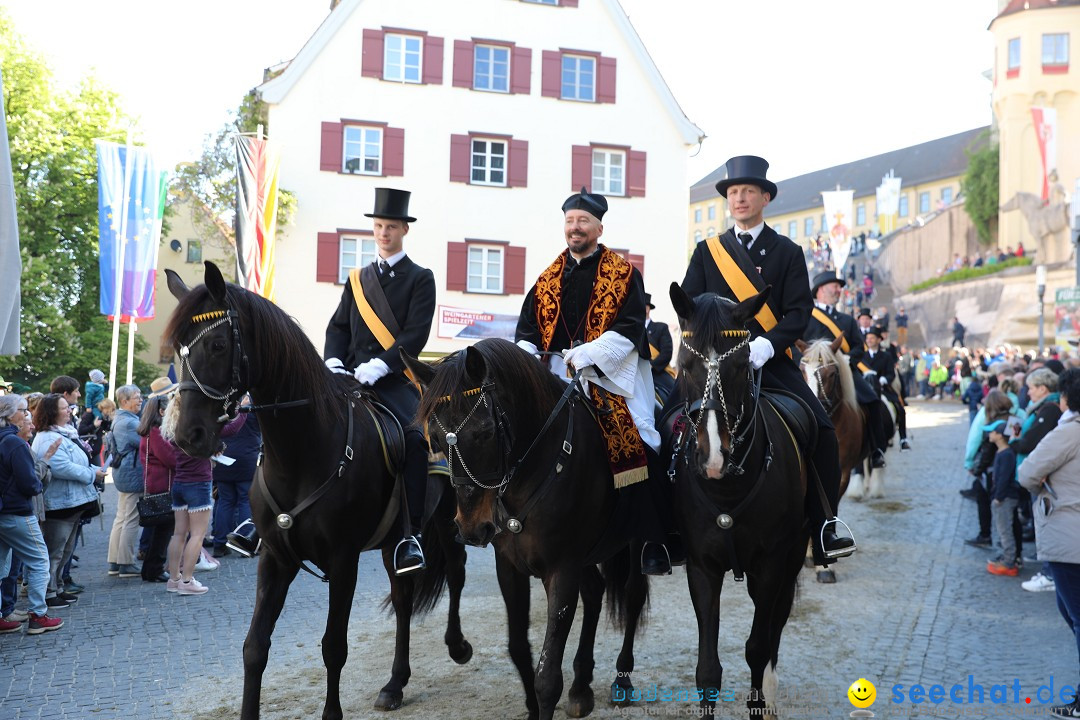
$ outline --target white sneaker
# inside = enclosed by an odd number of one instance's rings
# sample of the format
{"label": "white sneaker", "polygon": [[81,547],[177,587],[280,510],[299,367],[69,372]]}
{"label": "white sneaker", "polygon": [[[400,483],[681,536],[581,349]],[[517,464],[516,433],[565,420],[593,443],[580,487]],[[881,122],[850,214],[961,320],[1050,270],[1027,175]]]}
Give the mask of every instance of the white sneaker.
{"label": "white sneaker", "polygon": [[22,623],[28,621],[29,615],[28,611],[15,609],[7,616],[2,619],[8,622],[17,622]]}
{"label": "white sneaker", "polygon": [[177,590],[177,595],[200,595],[208,592],[208,587],[202,584],[193,577],[187,581],[182,580],[178,581]]}
{"label": "white sneaker", "polygon": [[1054,581],[1040,572],[1034,575],[1031,579],[1020,584],[1024,590],[1032,592],[1055,591],[1056,587]]}
{"label": "white sneaker", "polygon": [[210,556],[205,549],[202,549],[199,558],[194,570],[201,571],[205,571],[216,570],[220,566],[220,562]]}

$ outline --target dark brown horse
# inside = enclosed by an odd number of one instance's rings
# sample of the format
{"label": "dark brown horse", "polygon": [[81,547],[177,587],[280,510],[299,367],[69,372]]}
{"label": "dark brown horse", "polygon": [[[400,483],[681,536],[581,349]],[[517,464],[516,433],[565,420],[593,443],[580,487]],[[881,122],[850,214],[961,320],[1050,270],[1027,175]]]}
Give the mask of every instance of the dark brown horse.
{"label": "dark brown horse", "polygon": [[[632,554],[616,520],[622,491],[615,491],[603,438],[585,400],[577,399],[575,387],[557,379],[531,355],[506,340],[486,339],[431,366],[405,356],[406,363],[426,390],[417,415],[436,449],[447,452],[458,502],[456,522],[465,541],[476,546],[495,545],[497,575],[509,618],[509,654],[521,677],[530,720],[550,720],[563,691],[562,659],[581,594],[584,616],[566,713],[573,718],[586,716],[593,710],[593,644],[606,585],[612,616],[625,627],[624,643],[617,660],[613,697],[630,697],[634,637],[647,595],[647,582]],[[547,594],[547,626],[538,664],[534,665],[529,639],[529,576],[541,577]]]}
{"label": "dark brown horse", "polygon": [[691,403],[679,447],[676,482],[677,515],[688,554],[687,575],[699,630],[696,680],[702,705],[711,712],[721,691],[723,668],[718,658],[719,604],[725,572],[732,570],[738,580],[744,572],[755,610],[745,655],[751,674],[750,712],[758,717],[776,706],[778,682],[776,672],[781,634],[790,613],[808,534],[804,506],[808,470],[791,431],[771,402],[755,397],[749,355],[747,325],[766,301],[769,289],[738,304],[709,292],[691,300],[675,282],[669,291],[684,334],[678,357],[680,395]]}
{"label": "dark brown horse", "polygon": [[380,547],[390,583],[390,599],[397,618],[397,637],[391,679],[379,692],[376,709],[397,709],[411,673],[408,657],[411,614],[431,608],[448,582],[451,596],[446,642],[452,659],[467,663],[473,650],[461,633],[458,604],[464,580],[464,548],[453,540],[453,496],[445,492],[424,539],[429,569],[418,578],[395,576],[391,561],[397,536],[393,524],[398,505],[395,477],[387,465],[375,417],[352,376],[331,373],[296,322],[269,301],[225,281],[217,267],[207,261],[204,285],[190,290],[176,274],[167,270],[169,287],[180,301],[165,334],[180,355],[181,367],[175,442],[191,456],[209,457],[219,450],[221,425],[238,411],[239,398],[249,389],[260,418],[266,453],[263,469],[264,485],[251,488],[252,516],[262,539],[254,611],[244,646],[243,720],[258,718],[262,677],[268,658],[272,632],[297,572],[309,562],[321,569],[329,583],[329,605],[322,649],[328,676],[324,720],[342,719],[339,692],[340,673],[347,656],[347,629],[356,582],[359,554],[366,549]]}

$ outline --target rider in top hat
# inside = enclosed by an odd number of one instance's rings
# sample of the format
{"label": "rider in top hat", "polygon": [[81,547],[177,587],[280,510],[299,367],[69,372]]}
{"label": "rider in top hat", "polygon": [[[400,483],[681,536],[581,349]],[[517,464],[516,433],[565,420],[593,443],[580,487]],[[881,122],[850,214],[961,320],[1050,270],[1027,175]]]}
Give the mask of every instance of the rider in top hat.
{"label": "rider in top hat", "polygon": [[529,352],[563,353],[541,356],[554,375],[565,378],[578,369],[588,384],[587,394],[592,403],[605,411],[596,415],[608,445],[608,458],[617,488],[627,496],[635,514],[632,529],[636,537],[645,541],[642,554],[643,574],[670,574],[671,564],[665,545],[665,526],[657,505],[667,505],[656,453],[660,440],[654,421],[654,390],[645,325],[646,301],[641,274],[628,261],[598,242],[603,232],[602,219],[608,208],[606,198],[583,189],[563,202],[565,250],[543,271],[525,298],[515,334],[518,345]]}
{"label": "rider in top hat", "polygon": [[906,412],[902,402],[892,385],[896,377],[897,357],[882,344],[887,331],[879,326],[873,326],[866,332],[867,349],[864,360],[869,367],[872,374],[867,378],[871,382],[878,382],[882,396],[890,400],[896,412],[896,423],[900,438],[900,448],[902,452],[911,450],[911,446],[906,433]]}
{"label": "rider in top hat", "polygon": [[[727,177],[716,184],[717,191],[725,198],[736,225],[721,235],[697,244],[681,287],[691,298],[709,291],[736,302],[746,298],[737,296],[734,286],[772,286],[767,306],[771,313],[763,327],[760,314],[751,324],[750,361],[754,368],[762,368],[762,386],[780,388],[799,396],[813,411],[819,427],[818,441],[812,457],[830,507],[822,507],[819,493],[809,488],[806,497],[807,512],[811,522],[811,534],[819,563],[850,554],[856,550],[853,538],[837,535],[834,511],[838,503],[840,473],[837,441],[834,428],[827,414],[802,377],[798,367],[787,352],[790,346],[805,333],[813,305],[807,290],[809,283],[803,251],[788,238],[778,234],[763,221],[764,209],[777,194],[777,186],[766,178],[768,162],[757,156],[738,156],[726,161]],[[734,262],[720,267],[725,255]]]}
{"label": "rider in top hat", "polygon": [[[361,384],[372,387],[381,402],[397,417],[405,431],[404,479],[410,518],[402,518],[403,538],[395,550],[395,569],[399,575],[425,568],[424,558],[417,538],[423,514],[427,476],[427,445],[422,433],[413,423],[419,399],[418,390],[406,375],[398,348],[403,348],[415,357],[420,354],[428,338],[435,310],[436,289],[432,271],[416,264],[406,254],[402,244],[416,218],[409,216],[409,191],[377,187],[373,212],[364,215],[373,219],[374,238],[379,255],[370,268],[354,270],[343,290],[341,300],[327,327],[324,354],[328,367],[348,369]],[[378,321],[369,322],[361,314],[358,302],[365,302]]]}
{"label": "rider in top hat", "polygon": [[653,320],[650,312],[656,308],[651,301],[651,294],[645,292],[646,324],[646,330],[650,354],[654,386],[661,405],[665,402],[674,387],[674,381],[675,377],[670,365],[673,352],[673,346],[669,326],[665,323]]}

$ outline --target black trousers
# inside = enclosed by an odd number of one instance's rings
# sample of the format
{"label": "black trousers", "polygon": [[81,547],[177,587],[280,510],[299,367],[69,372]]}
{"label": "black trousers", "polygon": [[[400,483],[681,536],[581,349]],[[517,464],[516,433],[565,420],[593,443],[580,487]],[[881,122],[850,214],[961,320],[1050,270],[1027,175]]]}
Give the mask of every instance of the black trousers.
{"label": "black trousers", "polygon": [[857,371],[853,371],[853,380],[855,387],[857,400],[867,413],[867,421],[871,444],[874,449],[884,452],[887,448],[888,439],[885,435],[885,426],[883,414],[885,410],[876,392],[869,382]]}
{"label": "black trousers", "polygon": [[403,535],[416,534],[421,528],[426,494],[428,467],[428,447],[422,432],[413,422],[420,399],[418,390],[402,373],[391,373],[375,383],[373,387],[379,401],[388,408],[401,424],[404,432],[404,465],[403,472],[408,513],[407,524],[403,515]]}
{"label": "black trousers", "polygon": [[148,537],[148,544],[144,552],[144,558],[141,570],[141,577],[145,580],[152,580],[164,573],[167,556],[167,550],[174,528],[174,520],[170,514],[169,520],[164,524],[143,528],[143,537]]}
{"label": "black trousers", "polygon": [[897,429],[901,438],[907,438],[906,425],[906,410],[900,399],[891,388],[883,388],[882,395],[890,400],[895,408]]}

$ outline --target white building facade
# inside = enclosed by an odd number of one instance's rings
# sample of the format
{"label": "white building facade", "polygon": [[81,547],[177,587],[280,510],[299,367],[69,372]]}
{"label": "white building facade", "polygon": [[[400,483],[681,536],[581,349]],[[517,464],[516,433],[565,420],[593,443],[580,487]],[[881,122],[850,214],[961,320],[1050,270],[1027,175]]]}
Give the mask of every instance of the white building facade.
{"label": "white building facade", "polygon": [[686,236],[687,158],[704,136],[683,114],[617,0],[478,0],[452,7],[439,0],[345,0],[334,9],[285,71],[259,88],[269,106],[270,137],[282,146],[280,186],[297,195],[296,223],[279,234],[277,246],[277,303],[298,320],[321,352],[326,324],[339,300],[349,269],[375,259],[370,218],[376,186],[411,190],[410,214],[416,217],[404,244],[410,258],[434,272],[438,306],[426,352],[455,352],[482,337],[511,337],[525,292],[565,246],[560,205],[582,185],[609,198],[601,241],[639,266],[657,309],[654,316],[677,326],[666,292],[670,282],[682,280],[686,265],[682,239]]}

